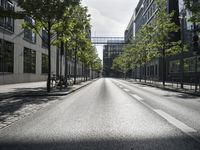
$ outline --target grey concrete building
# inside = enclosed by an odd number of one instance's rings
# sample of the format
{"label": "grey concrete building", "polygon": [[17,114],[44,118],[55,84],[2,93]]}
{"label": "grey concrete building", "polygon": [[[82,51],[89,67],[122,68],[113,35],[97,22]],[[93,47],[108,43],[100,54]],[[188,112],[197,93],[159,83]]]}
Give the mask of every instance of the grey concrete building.
{"label": "grey concrete building", "polygon": [[[5,18],[0,18],[0,84],[27,82],[39,81],[46,80],[47,76],[47,68],[47,50],[46,46],[42,40],[34,33],[30,30],[22,30],[21,26],[24,20],[15,20],[6,16]],[[15,1],[5,0],[0,0],[0,7],[11,10],[15,11],[19,11],[20,9]],[[56,74],[56,47],[52,47],[52,63],[51,69],[52,67],[52,73]],[[41,31],[41,33],[45,38],[45,31]],[[31,18],[28,21],[34,22]]]}
{"label": "grey concrete building", "polygon": [[[9,17],[0,18],[0,84],[4,84],[41,81],[47,81],[48,65],[48,54],[47,45],[45,41],[47,38],[47,33],[42,29],[41,34],[44,40],[40,40],[42,39],[32,31],[27,29],[22,29],[21,25],[25,21],[23,20],[14,19]],[[74,63],[73,59],[66,62],[65,53],[61,54],[61,50],[53,45],[51,48],[51,74],[54,75],[63,75],[63,76],[67,75],[72,77],[74,72]],[[20,11],[20,9],[17,5],[17,2],[13,0],[0,0],[0,7],[14,11]],[[79,60],[77,67],[77,75],[79,78],[82,74],[82,65]],[[25,20],[30,22],[34,24],[34,20],[30,18],[25,18]],[[87,35],[90,36],[90,34]]]}

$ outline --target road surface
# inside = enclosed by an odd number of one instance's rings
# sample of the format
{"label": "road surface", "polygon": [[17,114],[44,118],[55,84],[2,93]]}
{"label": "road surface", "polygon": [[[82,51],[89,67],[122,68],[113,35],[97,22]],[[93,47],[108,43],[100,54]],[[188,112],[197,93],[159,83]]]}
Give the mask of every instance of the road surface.
{"label": "road surface", "polygon": [[121,80],[107,78],[103,78],[98,80],[86,87],[78,91],[63,98],[57,102],[15,123],[10,126],[0,130],[0,150],[48,150],[200,150],[200,98],[173,92],[158,89]]}

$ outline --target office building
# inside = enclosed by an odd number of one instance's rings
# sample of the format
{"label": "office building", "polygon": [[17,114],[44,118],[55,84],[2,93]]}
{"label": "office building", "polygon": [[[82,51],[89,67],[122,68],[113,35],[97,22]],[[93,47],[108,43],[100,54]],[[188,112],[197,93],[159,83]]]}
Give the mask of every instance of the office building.
{"label": "office building", "polygon": [[[25,20],[33,24],[36,22],[30,18],[20,19],[14,19],[9,17],[5,17],[0,19],[0,84],[4,84],[41,81],[47,81],[48,66],[47,33],[45,30],[40,31],[43,40],[31,30],[27,29],[22,29],[22,24]],[[68,77],[73,76],[74,70],[74,63],[73,59],[66,62],[65,52],[61,52],[61,49],[51,45],[51,75],[54,75],[58,76],[67,74]],[[13,11],[20,11],[20,9],[17,5],[17,1],[13,0],[0,0],[0,6],[1,8]],[[82,74],[82,65],[79,60],[77,67],[77,75],[79,78]],[[90,38],[90,34],[88,34],[88,38]]]}
{"label": "office building", "polygon": [[123,45],[124,41],[108,41],[108,44],[106,45],[104,45],[103,52],[103,76],[106,77],[116,77],[120,76],[120,73],[112,69],[113,60],[118,56],[121,54],[122,54]]}
{"label": "office building", "polygon": [[135,18],[135,14],[133,14],[130,21],[129,22],[129,23],[125,31],[124,36],[125,43],[127,43],[132,40],[134,39],[135,35],[135,22],[134,24]]}
{"label": "office building", "polygon": [[[145,78],[145,71],[147,79],[158,80],[162,80],[163,76],[163,73],[165,73],[166,79],[166,80],[171,81],[180,81],[180,77],[181,71],[182,70],[184,71],[184,81],[187,82],[195,82],[196,77],[195,68],[196,55],[194,54],[193,54],[191,42],[192,36],[193,35],[192,31],[193,25],[187,21],[186,17],[184,21],[181,20],[180,17],[182,13],[185,8],[184,7],[183,0],[166,0],[166,8],[167,13],[171,13],[173,11],[175,12],[172,21],[176,23],[180,28],[181,34],[184,39],[185,44],[189,45],[189,47],[186,52],[184,52],[183,56],[184,70],[182,69],[181,68],[181,60],[182,54],[177,54],[179,55],[167,57],[166,61],[166,72],[163,71],[162,64],[162,62],[160,58],[155,59],[147,63],[146,70],[146,72],[144,66],[137,69],[133,71],[135,77],[140,78]],[[140,0],[135,10],[134,15],[135,17],[134,22],[134,26],[135,32],[134,34],[136,37],[139,30],[142,26],[146,24],[150,24],[155,18],[155,15],[157,11],[156,3],[155,0]],[[175,33],[171,33],[169,34],[170,38],[170,41],[177,41],[182,39],[180,35],[180,31]],[[199,71],[200,73],[200,59],[198,55],[197,60],[197,68],[198,76],[200,76]],[[186,16],[188,16],[192,15],[190,11],[185,10],[186,12]],[[127,32],[126,30],[125,33]]]}

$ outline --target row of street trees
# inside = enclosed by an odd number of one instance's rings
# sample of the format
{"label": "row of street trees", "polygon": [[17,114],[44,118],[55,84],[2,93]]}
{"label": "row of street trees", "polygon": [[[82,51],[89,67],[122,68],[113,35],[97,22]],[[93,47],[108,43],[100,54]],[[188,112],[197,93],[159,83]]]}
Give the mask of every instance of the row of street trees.
{"label": "row of street trees", "polygon": [[176,40],[172,40],[173,35],[178,35],[179,30],[180,30],[178,25],[173,21],[173,17],[175,13],[176,12],[167,13],[166,8],[166,0],[156,0],[157,8],[157,10],[154,19],[150,24],[146,24],[142,26],[139,32],[136,36],[135,39],[132,40],[124,47],[122,55],[118,56],[113,62],[113,69],[117,69],[116,70],[124,73],[125,74],[130,70],[136,69],[138,67],[144,66],[145,81],[146,81],[146,63],[156,58],[162,58],[162,69],[163,67],[162,73],[163,71],[162,79],[163,85],[165,85],[166,75],[166,57],[169,56],[177,54],[181,52],[181,41]]}
{"label": "row of street trees", "polygon": [[[81,61],[86,71],[89,67],[96,71],[101,71],[101,62],[97,55],[97,54],[89,38],[89,32],[91,27],[90,24],[90,16],[88,13],[87,7],[85,7],[80,4],[80,0],[39,0],[41,1],[35,0],[18,0],[18,6],[23,10],[15,13],[11,12],[10,14],[5,10],[4,14],[20,19],[27,17],[33,19],[35,23],[31,22],[24,21],[23,28],[27,28],[32,30],[41,37],[42,41],[47,41],[48,49],[48,72],[47,87],[47,91],[50,92],[51,72],[51,46],[56,46],[60,48],[62,54],[65,50],[66,70],[66,78],[67,76],[67,63],[69,59],[74,59],[74,83],[76,83],[76,79],[77,61]],[[41,30],[45,30],[48,36],[47,40],[43,39],[44,38],[41,33]]]}

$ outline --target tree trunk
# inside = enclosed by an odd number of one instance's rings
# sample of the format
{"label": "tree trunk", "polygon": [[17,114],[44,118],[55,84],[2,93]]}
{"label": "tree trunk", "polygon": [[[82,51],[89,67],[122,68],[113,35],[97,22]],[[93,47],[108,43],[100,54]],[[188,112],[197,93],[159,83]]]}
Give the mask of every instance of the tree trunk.
{"label": "tree trunk", "polygon": [[137,77],[136,72],[134,72],[135,80],[136,81],[137,81]]}
{"label": "tree trunk", "polygon": [[165,86],[166,74],[166,66],[165,55],[165,51],[166,50],[162,49],[162,66],[163,70],[162,75],[162,82],[163,86]]}
{"label": "tree trunk", "polygon": [[140,67],[140,77],[139,81],[141,82],[141,77],[142,79],[141,74],[141,63],[139,69]]}
{"label": "tree trunk", "polygon": [[68,75],[68,64],[67,51],[65,51],[65,75],[66,85],[67,87]]}
{"label": "tree trunk", "polygon": [[147,67],[146,62],[145,60],[144,71],[144,79],[146,84],[147,78],[147,72],[146,71]]}
{"label": "tree trunk", "polygon": [[82,79],[84,82],[84,63],[82,63]]}
{"label": "tree trunk", "polygon": [[52,23],[48,22],[48,32],[47,30],[48,34],[48,72],[47,87],[47,92],[50,92],[51,88],[50,86],[51,74],[51,24]]}
{"label": "tree trunk", "polygon": [[85,69],[86,71],[86,82],[88,79],[88,69],[87,64]]}
{"label": "tree trunk", "polygon": [[75,55],[74,68],[74,84],[76,84],[76,80],[77,72],[77,50],[75,50]]}

